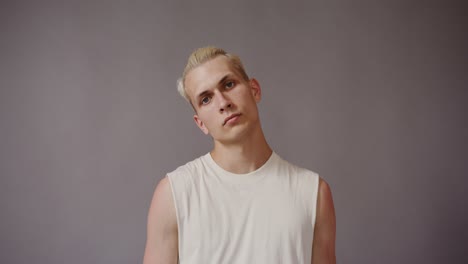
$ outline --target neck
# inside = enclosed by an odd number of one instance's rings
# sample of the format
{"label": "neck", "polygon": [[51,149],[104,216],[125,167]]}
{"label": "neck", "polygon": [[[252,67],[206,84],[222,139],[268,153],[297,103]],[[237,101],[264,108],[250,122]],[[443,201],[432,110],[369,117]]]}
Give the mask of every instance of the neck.
{"label": "neck", "polygon": [[215,140],[213,150],[211,151],[211,155],[214,161],[221,167],[227,171],[238,174],[246,174],[259,168],[268,160],[272,153],[272,151],[265,139],[262,129],[260,127],[254,131],[247,137],[237,142],[229,144],[224,144]]}

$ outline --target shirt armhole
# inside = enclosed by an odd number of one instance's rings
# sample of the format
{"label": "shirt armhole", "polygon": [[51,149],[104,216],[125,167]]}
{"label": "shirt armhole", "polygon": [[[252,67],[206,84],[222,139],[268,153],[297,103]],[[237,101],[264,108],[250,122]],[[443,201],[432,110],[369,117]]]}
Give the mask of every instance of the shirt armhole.
{"label": "shirt armhole", "polygon": [[312,194],[312,218],[313,236],[315,232],[315,228],[317,211],[318,203],[317,205],[318,199],[318,191],[320,182],[320,178],[319,175],[314,173],[314,177],[313,181],[314,183],[312,189],[313,187]]}
{"label": "shirt armhole", "polygon": [[178,237],[178,263],[181,263],[179,262],[180,248],[181,234],[180,229],[181,225],[180,222],[178,202],[177,202],[175,186],[174,181],[173,183],[174,179],[168,173],[166,176],[168,179],[170,183],[171,191],[176,214],[177,229]]}

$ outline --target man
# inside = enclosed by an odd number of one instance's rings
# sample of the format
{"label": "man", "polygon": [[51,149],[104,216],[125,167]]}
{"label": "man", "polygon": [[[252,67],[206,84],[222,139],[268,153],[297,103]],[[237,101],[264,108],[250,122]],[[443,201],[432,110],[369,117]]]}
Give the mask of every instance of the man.
{"label": "man", "polygon": [[316,264],[335,263],[335,215],[331,192],[328,184],[315,173],[288,163],[279,157],[269,146],[262,131],[257,107],[262,95],[259,82],[248,77],[239,58],[218,48],[206,47],[192,52],[177,88],[195,110],[194,121],[203,132],[213,138],[214,146],[211,152],[176,169],[160,181],[155,190],[148,216],[147,240],[144,258],[144,264],[191,263],[203,264],[214,263],[312,263]]}

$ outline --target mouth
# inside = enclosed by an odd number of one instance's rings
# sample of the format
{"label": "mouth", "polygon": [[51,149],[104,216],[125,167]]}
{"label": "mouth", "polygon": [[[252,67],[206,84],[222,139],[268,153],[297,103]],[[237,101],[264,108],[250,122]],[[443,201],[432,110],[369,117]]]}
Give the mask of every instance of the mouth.
{"label": "mouth", "polygon": [[224,121],[222,125],[224,126],[225,125],[232,119],[233,119],[241,115],[240,113],[236,113],[238,114],[233,114],[227,117]]}

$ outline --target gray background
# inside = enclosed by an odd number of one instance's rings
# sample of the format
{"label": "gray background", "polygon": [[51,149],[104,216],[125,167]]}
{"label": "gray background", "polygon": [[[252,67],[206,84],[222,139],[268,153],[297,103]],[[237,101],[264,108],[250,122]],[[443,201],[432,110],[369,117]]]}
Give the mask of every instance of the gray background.
{"label": "gray background", "polygon": [[217,45],[241,56],[249,73],[261,83],[264,95],[260,108],[263,126],[268,140],[277,153],[292,162],[320,173],[332,186],[337,216],[337,258],[339,263],[468,263],[467,196],[464,191],[468,185],[467,103],[468,95],[467,10],[463,1],[387,1],[241,1],[196,3],[188,1],[59,1],[1,2],[0,21],[1,36],[0,47],[0,175],[0,263],[140,263],[144,251],[147,211],[155,185],[167,172],[209,151],[212,142],[193,123],[191,109],[176,92],[175,82],[184,67],[186,58],[193,49],[209,44]]}

